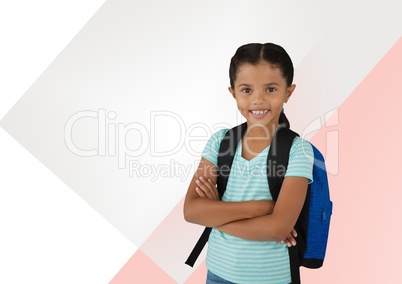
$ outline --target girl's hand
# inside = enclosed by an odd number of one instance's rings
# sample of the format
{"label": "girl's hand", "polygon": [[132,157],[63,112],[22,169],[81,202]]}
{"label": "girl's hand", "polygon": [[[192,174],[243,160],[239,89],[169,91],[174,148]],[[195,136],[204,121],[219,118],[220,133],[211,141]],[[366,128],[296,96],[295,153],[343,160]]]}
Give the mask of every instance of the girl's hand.
{"label": "girl's hand", "polygon": [[203,178],[205,177],[200,176],[196,181],[197,186],[195,190],[198,194],[201,197],[205,197],[209,199],[218,200],[220,200],[218,191],[216,185],[209,179]]}
{"label": "girl's hand", "polygon": [[292,230],[288,237],[284,240],[282,241],[289,247],[294,246],[296,245],[296,241],[295,238],[297,237],[297,233],[294,228],[293,230],[292,228]]}

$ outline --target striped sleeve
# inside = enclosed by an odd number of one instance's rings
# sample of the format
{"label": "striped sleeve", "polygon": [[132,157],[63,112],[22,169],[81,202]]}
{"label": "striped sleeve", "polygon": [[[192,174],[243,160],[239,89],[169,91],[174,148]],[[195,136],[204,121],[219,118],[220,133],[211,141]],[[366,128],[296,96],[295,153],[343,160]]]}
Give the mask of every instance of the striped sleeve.
{"label": "striped sleeve", "polygon": [[225,135],[228,130],[229,129],[221,129],[216,132],[211,136],[206,145],[202,153],[202,157],[203,157],[208,160],[215,165],[217,165],[217,161],[218,157],[220,144]]}
{"label": "striped sleeve", "polygon": [[285,176],[291,176],[304,177],[308,179],[311,184],[313,181],[313,171],[314,155],[312,147],[310,143],[306,140],[299,137],[296,137],[293,142],[290,152],[289,157],[289,162],[287,170]]}

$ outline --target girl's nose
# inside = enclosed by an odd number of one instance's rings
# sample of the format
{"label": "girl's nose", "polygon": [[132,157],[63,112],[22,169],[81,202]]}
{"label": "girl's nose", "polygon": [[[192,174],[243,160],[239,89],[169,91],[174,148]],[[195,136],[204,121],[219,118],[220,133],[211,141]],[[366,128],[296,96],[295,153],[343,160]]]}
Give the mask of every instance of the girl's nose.
{"label": "girl's nose", "polygon": [[254,92],[254,95],[252,99],[253,104],[260,104],[265,102],[265,97],[263,93],[264,92]]}

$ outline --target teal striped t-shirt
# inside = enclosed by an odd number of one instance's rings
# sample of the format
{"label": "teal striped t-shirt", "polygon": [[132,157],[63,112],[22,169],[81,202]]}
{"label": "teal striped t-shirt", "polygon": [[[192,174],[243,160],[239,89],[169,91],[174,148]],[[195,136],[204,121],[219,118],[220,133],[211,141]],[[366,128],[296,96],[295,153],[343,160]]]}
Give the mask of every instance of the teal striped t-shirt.
{"label": "teal striped t-shirt", "polygon": [[[291,283],[288,249],[284,243],[278,244],[273,241],[251,241],[230,235],[213,228],[209,237],[206,264],[208,270],[224,279],[238,284],[265,283]],[[227,187],[221,200],[234,202],[238,201],[259,200],[263,199],[272,200],[266,174],[269,146],[252,159],[248,161],[241,156],[242,144],[241,140],[237,147],[229,177]],[[285,176],[297,176],[306,178],[312,183],[313,151],[310,142],[297,136],[292,145],[289,156],[289,163]],[[220,144],[228,129],[223,129],[214,133],[207,143],[201,156],[217,166],[217,160]]]}

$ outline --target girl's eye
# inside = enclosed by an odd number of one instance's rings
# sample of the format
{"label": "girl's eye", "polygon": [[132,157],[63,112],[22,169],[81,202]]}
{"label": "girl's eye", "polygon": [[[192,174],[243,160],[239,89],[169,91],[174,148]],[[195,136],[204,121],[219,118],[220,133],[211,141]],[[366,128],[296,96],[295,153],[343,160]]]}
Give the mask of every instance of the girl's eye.
{"label": "girl's eye", "polygon": [[270,87],[266,89],[268,93],[269,92],[273,92],[277,90],[273,87]]}
{"label": "girl's eye", "polygon": [[245,88],[240,91],[247,94],[251,92],[251,89],[247,88]]}

